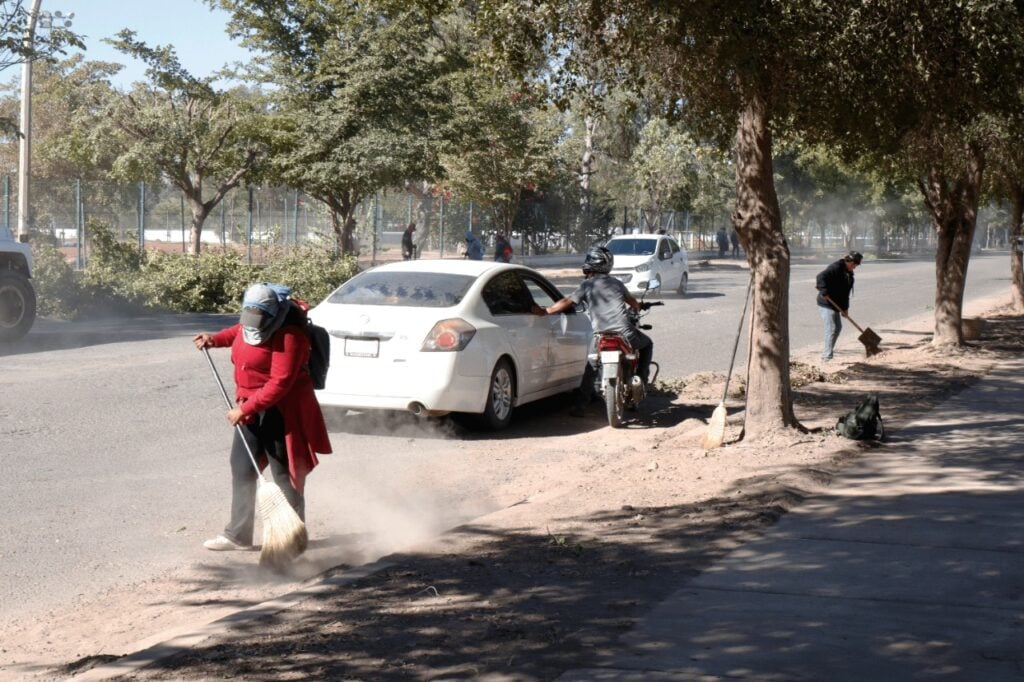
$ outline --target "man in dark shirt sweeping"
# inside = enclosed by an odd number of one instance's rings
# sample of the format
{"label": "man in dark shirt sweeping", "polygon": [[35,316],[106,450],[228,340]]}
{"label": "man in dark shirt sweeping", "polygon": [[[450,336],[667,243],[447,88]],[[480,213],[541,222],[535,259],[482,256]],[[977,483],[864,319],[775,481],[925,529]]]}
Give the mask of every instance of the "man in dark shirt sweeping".
{"label": "man in dark shirt sweeping", "polygon": [[824,362],[833,359],[834,347],[842,327],[841,317],[848,317],[850,298],[854,285],[854,271],[862,261],[862,253],[852,251],[841,259],[832,263],[817,275],[816,280],[817,296],[816,300],[824,325],[824,344],[821,357]]}

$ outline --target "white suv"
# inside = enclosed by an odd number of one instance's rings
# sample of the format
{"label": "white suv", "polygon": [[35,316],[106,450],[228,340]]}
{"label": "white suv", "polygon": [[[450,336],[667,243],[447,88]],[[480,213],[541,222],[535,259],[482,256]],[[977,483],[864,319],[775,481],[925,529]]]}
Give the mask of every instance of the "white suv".
{"label": "white suv", "polygon": [[32,273],[32,254],[30,245],[14,240],[8,229],[0,229],[0,343],[17,341],[28,332],[34,321],[36,313],[36,296],[30,280]]}
{"label": "white suv", "polygon": [[673,290],[684,296],[688,287],[688,257],[685,248],[680,246],[671,236],[655,234],[616,235],[604,245],[615,255],[611,274],[625,284],[631,293],[639,293],[646,289],[646,285],[656,274],[664,289]]}

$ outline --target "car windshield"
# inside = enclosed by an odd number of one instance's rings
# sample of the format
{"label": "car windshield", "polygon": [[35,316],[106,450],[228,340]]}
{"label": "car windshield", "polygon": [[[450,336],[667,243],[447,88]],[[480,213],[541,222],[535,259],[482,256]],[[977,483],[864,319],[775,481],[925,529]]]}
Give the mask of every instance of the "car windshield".
{"label": "car windshield", "polygon": [[636,239],[617,239],[609,241],[605,246],[615,255],[654,255],[657,243],[657,239],[648,239],[638,238]]}
{"label": "car windshield", "polygon": [[353,277],[329,297],[328,302],[337,304],[360,305],[384,305],[414,307],[449,307],[459,303],[475,280],[473,276],[442,273],[418,272],[369,271]]}

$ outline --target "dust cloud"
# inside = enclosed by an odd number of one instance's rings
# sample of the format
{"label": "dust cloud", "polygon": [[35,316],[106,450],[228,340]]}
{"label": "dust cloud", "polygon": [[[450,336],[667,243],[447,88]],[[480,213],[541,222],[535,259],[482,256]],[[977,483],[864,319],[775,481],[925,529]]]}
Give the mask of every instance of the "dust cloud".
{"label": "dust cloud", "polygon": [[[424,547],[447,530],[499,507],[475,476],[466,448],[458,447],[466,428],[449,418],[418,418],[408,413],[376,411],[343,414],[325,410],[335,454],[323,457],[320,467],[337,468],[337,476],[331,484],[313,472],[307,499],[307,519],[312,540],[308,561],[322,571],[339,564],[360,565],[397,552]],[[368,462],[359,452],[387,451],[387,463]]]}

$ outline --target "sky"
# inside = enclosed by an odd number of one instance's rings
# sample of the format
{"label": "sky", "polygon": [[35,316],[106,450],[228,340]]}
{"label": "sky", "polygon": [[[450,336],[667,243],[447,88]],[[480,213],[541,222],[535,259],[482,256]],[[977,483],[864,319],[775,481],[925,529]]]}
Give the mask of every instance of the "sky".
{"label": "sky", "polygon": [[86,59],[122,63],[126,68],[113,80],[116,86],[126,88],[134,81],[144,79],[145,67],[139,62],[121,54],[101,40],[113,36],[123,28],[133,29],[140,39],[151,46],[173,44],[181,64],[195,76],[207,76],[226,64],[248,60],[248,52],[232,40],[225,31],[228,15],[220,10],[212,10],[201,0],[42,0],[41,10],[53,13],[60,11],[65,17],[73,13],[71,30],[82,36],[87,48]]}

